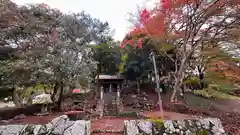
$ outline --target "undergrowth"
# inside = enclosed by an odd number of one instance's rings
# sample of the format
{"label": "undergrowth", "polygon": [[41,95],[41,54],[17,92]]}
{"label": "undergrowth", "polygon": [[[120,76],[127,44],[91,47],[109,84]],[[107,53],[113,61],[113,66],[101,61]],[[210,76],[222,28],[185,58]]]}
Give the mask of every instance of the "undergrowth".
{"label": "undergrowth", "polygon": [[195,90],[192,92],[196,95],[198,95],[206,98],[217,99],[227,99],[236,100],[240,100],[240,98],[238,97],[227,94],[213,89],[211,88],[205,88],[207,89],[199,90]]}

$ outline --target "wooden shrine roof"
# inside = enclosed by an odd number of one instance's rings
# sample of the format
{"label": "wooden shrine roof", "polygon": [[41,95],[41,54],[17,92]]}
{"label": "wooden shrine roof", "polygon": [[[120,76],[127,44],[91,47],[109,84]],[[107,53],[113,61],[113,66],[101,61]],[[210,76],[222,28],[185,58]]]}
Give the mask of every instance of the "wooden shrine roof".
{"label": "wooden shrine roof", "polygon": [[[120,75],[99,75],[99,80],[124,80],[125,79],[124,76]],[[97,75],[96,78],[97,80]]]}

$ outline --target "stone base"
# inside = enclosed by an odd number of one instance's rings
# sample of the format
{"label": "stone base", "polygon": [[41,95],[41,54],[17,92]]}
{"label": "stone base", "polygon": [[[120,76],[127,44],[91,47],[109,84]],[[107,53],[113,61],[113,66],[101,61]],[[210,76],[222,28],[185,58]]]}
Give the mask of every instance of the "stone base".
{"label": "stone base", "polygon": [[74,121],[70,121],[67,115],[63,115],[61,116],[56,118],[52,120],[52,121],[45,125],[1,125],[0,128],[0,135],[43,135],[49,134],[64,135],[90,135],[91,133],[91,123],[90,121],[80,120]]}
{"label": "stone base", "polygon": [[156,135],[203,135],[226,135],[220,120],[216,118],[206,118],[200,119],[202,118],[195,118],[197,119],[187,120],[167,120],[163,121],[159,119],[160,120],[128,120],[124,121],[124,129],[125,135],[137,135],[141,134]]}

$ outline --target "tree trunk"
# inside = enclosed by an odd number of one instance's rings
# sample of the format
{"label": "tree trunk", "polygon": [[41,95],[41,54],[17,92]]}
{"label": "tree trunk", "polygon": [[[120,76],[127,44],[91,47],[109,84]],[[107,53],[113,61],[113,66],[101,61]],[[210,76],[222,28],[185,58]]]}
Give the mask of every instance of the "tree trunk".
{"label": "tree trunk", "polygon": [[139,80],[137,80],[137,92],[139,95],[140,91],[140,87]]}
{"label": "tree trunk", "polygon": [[32,102],[34,97],[33,93],[34,95],[33,91],[27,98],[27,105],[32,105]]}
{"label": "tree trunk", "polygon": [[203,89],[204,87],[204,74],[200,67],[201,66],[196,67],[198,68],[199,75],[200,85],[200,89]]}
{"label": "tree trunk", "polygon": [[203,82],[204,77],[204,73],[202,72],[200,68],[198,68],[198,72],[200,83],[200,89],[203,89],[204,87],[204,80]]}
{"label": "tree trunk", "polygon": [[27,92],[28,87],[24,86],[23,87],[23,91],[21,91],[21,93],[19,95],[19,100],[22,105],[23,108],[24,105],[23,103],[24,99],[28,99],[29,97],[24,98],[26,97],[24,97],[26,92]]}
{"label": "tree trunk", "polygon": [[60,90],[59,97],[57,103],[57,110],[60,110],[61,108],[62,101],[63,95],[63,81],[61,81],[60,86]]}
{"label": "tree trunk", "polygon": [[14,86],[13,90],[13,94],[12,97],[13,101],[17,108],[19,108],[23,107],[23,106],[20,99],[16,89]]}
{"label": "tree trunk", "polygon": [[200,73],[199,75],[200,83],[200,89],[203,89],[204,87],[204,73]]}
{"label": "tree trunk", "polygon": [[[102,66],[101,61],[100,59],[100,62],[97,66],[97,77],[96,84],[97,88],[96,89],[96,93],[95,98],[99,98],[97,97],[101,95],[100,91],[100,87],[101,87],[99,83],[99,76],[101,72],[102,68],[101,70],[101,64]],[[95,79],[95,78],[94,77],[94,79]]]}
{"label": "tree trunk", "polygon": [[178,70],[176,75],[175,76],[175,82],[172,96],[171,97],[171,102],[177,101],[177,97],[180,95],[180,91],[181,87],[184,77],[184,72],[186,61],[186,57],[182,59],[181,64],[179,70]]}
{"label": "tree trunk", "polygon": [[59,87],[59,83],[57,81],[54,86],[53,94],[52,92],[51,94],[51,99],[53,103],[55,103],[56,95]]}

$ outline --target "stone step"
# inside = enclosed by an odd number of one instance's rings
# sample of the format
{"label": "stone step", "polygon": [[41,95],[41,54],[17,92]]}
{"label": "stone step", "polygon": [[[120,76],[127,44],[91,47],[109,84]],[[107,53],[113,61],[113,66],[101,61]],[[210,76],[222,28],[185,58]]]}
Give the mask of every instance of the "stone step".
{"label": "stone step", "polygon": [[104,117],[101,119],[92,120],[91,126],[92,132],[92,134],[99,134],[106,135],[104,134],[109,135],[123,135],[124,127],[124,120],[126,119],[122,118],[114,118],[116,117],[108,118]]}

